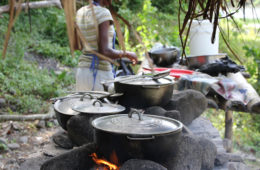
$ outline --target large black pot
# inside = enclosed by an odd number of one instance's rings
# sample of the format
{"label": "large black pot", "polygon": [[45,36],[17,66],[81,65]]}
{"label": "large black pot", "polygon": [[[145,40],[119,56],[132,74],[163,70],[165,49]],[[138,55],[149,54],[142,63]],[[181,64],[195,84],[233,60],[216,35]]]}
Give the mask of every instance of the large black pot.
{"label": "large black pot", "polygon": [[94,138],[94,130],[91,124],[91,122],[95,119],[99,117],[116,114],[121,113],[125,110],[125,107],[115,104],[102,103],[101,101],[97,100],[93,100],[91,104],[88,104],[78,105],[72,108],[74,110],[80,113],[80,115],[76,117],[72,118],[68,121],[67,126],[68,135],[73,142],[79,146],[84,144],[88,142],[93,142]]}
{"label": "large black pot", "polygon": [[175,62],[179,60],[180,54],[180,50],[177,48],[160,48],[162,49],[158,49],[148,52],[150,57],[152,58],[154,64],[161,67],[165,67],[170,66]]}
{"label": "large black pot", "polygon": [[[119,99],[119,104],[120,104],[126,107],[140,108],[144,108],[152,106],[162,106],[166,105],[169,101],[171,99],[174,87],[174,80],[171,79],[167,77],[154,80],[151,78],[138,78],[130,81],[117,81],[118,79],[120,80],[121,77],[117,77],[115,82],[114,85],[116,93],[123,93],[123,94]],[[132,76],[127,76],[130,77]]]}
{"label": "large black pot", "polygon": [[73,107],[81,105],[89,105],[93,103],[93,101],[91,100],[101,98],[105,96],[107,96],[110,94],[107,92],[97,91],[94,91],[90,92],[83,92],[77,93],[70,95],[62,97],[54,98],[50,100],[55,101],[54,105],[53,105],[57,120],[60,126],[65,130],[67,130],[66,123],[67,125],[67,122],[72,116],[80,114],[79,113],[79,112],[72,109]]}
{"label": "large black pot", "polygon": [[126,114],[107,116],[95,119],[92,123],[92,125],[95,129],[95,141],[98,147],[98,153],[108,159],[114,151],[119,159],[119,163],[123,163],[125,161],[129,159],[135,158],[142,159],[147,159],[155,161],[164,161],[167,157],[172,156],[177,152],[178,147],[177,145],[179,141],[181,133],[182,128],[182,124],[178,121],[173,119],[164,117],[151,115],[145,115],[141,117],[128,115]]}
{"label": "large black pot", "polygon": [[54,109],[57,120],[60,126],[65,130],[67,130],[67,129],[66,125],[68,120],[73,116],[79,114],[79,112],[72,110],[73,105],[79,103],[80,101],[80,97],[76,97],[74,98],[66,98],[61,100],[57,100],[54,104]]}

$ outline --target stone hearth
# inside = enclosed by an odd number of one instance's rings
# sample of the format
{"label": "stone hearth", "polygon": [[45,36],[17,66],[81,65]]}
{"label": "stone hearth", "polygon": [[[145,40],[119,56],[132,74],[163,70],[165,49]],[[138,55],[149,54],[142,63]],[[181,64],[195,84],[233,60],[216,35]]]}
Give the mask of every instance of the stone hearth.
{"label": "stone hearth", "polygon": [[[171,157],[166,155],[163,159],[153,162],[141,157],[138,159],[131,159],[120,165],[122,169],[124,168],[130,170],[135,168],[135,164],[139,164],[144,166],[144,169],[158,169],[181,170],[231,170],[241,170],[246,167],[241,157],[238,155],[227,153],[223,145],[223,141],[220,136],[216,128],[214,128],[210,121],[200,115],[206,110],[208,103],[206,97],[199,92],[192,90],[186,90],[174,94],[170,102],[164,107],[153,106],[145,110],[145,114],[154,114],[173,118],[181,121],[185,126],[179,143],[177,144],[178,150],[175,155]],[[92,153],[97,151],[96,146],[90,138],[86,136],[87,131],[85,130],[78,133],[78,129],[84,129],[84,125],[86,121],[80,117],[76,117],[67,123],[68,132],[60,131],[55,135],[53,137],[53,141],[60,146],[67,149],[74,148],[71,150],[61,150],[52,142],[44,147],[42,153],[35,157],[24,162],[21,166],[22,169],[30,169],[31,165],[38,166],[41,170],[72,169],[95,169],[94,163],[89,155]],[[170,146],[169,149],[177,149],[175,148]],[[73,133],[73,134],[66,135],[66,133]],[[77,146],[82,145],[84,146],[77,147]],[[87,126],[85,128],[90,129]]]}
{"label": "stone hearth", "polygon": [[[216,147],[217,154],[215,160],[214,158],[213,170],[243,170],[247,168],[242,159],[239,155],[235,154],[227,153],[223,145],[223,141],[220,136],[219,133],[216,128],[212,125],[210,121],[205,118],[201,116],[196,119],[188,126],[192,131],[195,136],[199,136],[205,138],[206,138],[212,142]],[[57,146],[54,142],[51,142],[43,146],[43,149],[36,153],[30,156],[30,158],[28,159],[20,165],[20,169],[23,170],[36,169],[40,169],[41,165],[47,160],[50,160],[58,156],[71,151],[71,150],[64,149]],[[74,147],[76,149],[81,147]],[[59,131],[62,131],[61,127]]]}

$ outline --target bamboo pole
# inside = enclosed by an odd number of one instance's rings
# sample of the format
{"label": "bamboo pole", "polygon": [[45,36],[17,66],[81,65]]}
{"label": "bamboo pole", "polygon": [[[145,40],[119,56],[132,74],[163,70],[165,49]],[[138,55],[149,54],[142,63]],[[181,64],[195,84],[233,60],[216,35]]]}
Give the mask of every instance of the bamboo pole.
{"label": "bamboo pole", "polygon": [[[225,135],[224,137],[232,142],[233,134],[233,111],[229,110],[225,111]],[[232,143],[230,148],[228,148],[227,152],[232,152]]]}

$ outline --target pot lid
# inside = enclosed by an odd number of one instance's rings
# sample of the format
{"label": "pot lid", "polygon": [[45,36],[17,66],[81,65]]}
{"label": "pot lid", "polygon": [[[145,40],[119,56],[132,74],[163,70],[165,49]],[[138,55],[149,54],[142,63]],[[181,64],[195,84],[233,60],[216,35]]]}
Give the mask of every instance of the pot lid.
{"label": "pot lid", "polygon": [[130,114],[121,114],[105,116],[96,119],[92,121],[92,126],[97,129],[108,132],[113,133],[132,135],[158,135],[181,131],[182,127],[182,123],[176,120],[169,118],[160,116],[150,115],[143,115],[139,112],[137,112],[138,114],[131,115],[134,112],[130,112]]}
{"label": "pot lid", "polygon": [[102,102],[98,100],[95,100],[90,103],[86,103],[72,107],[72,110],[83,113],[94,114],[108,114],[119,113],[125,110],[125,107],[121,106],[121,105],[106,103],[102,103]]}
{"label": "pot lid", "polygon": [[95,91],[91,92],[76,92],[73,94],[71,94],[66,96],[50,99],[55,101],[54,105],[54,109],[59,112],[66,115],[75,115],[79,114],[79,112],[72,109],[73,107],[83,105],[89,105],[93,103],[93,99],[101,98],[101,97],[109,95],[110,94],[106,92],[102,92]]}
{"label": "pot lid", "polygon": [[[114,80],[119,81],[119,83],[134,85],[165,85],[172,84],[174,83],[174,79],[170,76],[166,76],[161,78],[156,79],[152,79],[154,78],[149,76],[138,77],[134,79],[126,80],[123,79],[127,78],[132,76],[130,75],[131,76],[126,76],[118,77]],[[122,81],[119,80],[122,79]]]}
{"label": "pot lid", "polygon": [[76,105],[80,105],[87,102],[91,102],[88,100],[80,101],[79,99],[81,98],[68,98],[66,99],[56,101],[54,105],[54,109],[59,112],[66,115],[76,115],[80,113],[78,112],[77,112],[71,109]]}

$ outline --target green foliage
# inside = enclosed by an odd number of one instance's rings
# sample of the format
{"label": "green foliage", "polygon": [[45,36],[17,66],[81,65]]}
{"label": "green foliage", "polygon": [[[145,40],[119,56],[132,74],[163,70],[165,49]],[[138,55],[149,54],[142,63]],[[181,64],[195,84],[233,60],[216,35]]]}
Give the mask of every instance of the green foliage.
{"label": "green foliage", "polygon": [[118,1],[113,1],[113,6],[117,12],[118,11],[120,10],[118,9],[127,9],[133,12],[136,12],[141,10],[143,5],[143,0],[116,0]]}
{"label": "green foliage", "polygon": [[[145,45],[149,50],[156,42],[160,42],[164,44],[169,45],[180,46],[177,23],[177,17],[173,15],[168,14],[161,12],[159,12],[157,8],[153,6],[150,0],[144,0],[142,9],[138,12],[133,12],[127,8],[120,8],[118,12],[122,16],[127,19],[140,35]],[[139,53],[139,56],[143,56],[144,52],[143,46],[138,42],[132,32],[129,32],[125,27],[124,31],[125,35],[125,40],[127,49]]]}
{"label": "green foliage", "polygon": [[8,56],[5,60],[0,61],[0,85],[1,83],[0,92],[0,96],[4,97],[7,100],[8,106],[12,111],[23,113],[37,113],[46,112],[48,108],[48,102],[43,102],[53,97],[58,96],[62,93],[61,89],[70,85],[73,84],[74,79],[72,75],[65,71],[57,75],[53,72],[50,73],[46,70],[39,70],[36,66],[26,62],[22,59],[18,59],[14,57]]}
{"label": "green foliage", "polygon": [[154,6],[161,12],[169,14],[176,15],[178,12],[178,7],[179,1],[177,0],[167,0],[169,1],[161,0],[151,0],[153,6]]}
{"label": "green foliage", "polygon": [[[24,54],[28,52],[39,55],[43,58],[48,58],[49,57],[57,59],[63,64],[70,66],[75,66],[77,63],[77,57],[73,58],[71,57],[67,41],[68,41],[66,33],[65,22],[63,11],[54,8],[31,10],[32,31],[30,33],[30,26],[28,17],[28,13],[21,13],[12,31],[7,53],[6,59],[0,61],[0,97],[4,97],[7,102],[7,107],[3,110],[11,113],[15,112],[24,113],[42,113],[47,111],[49,107],[48,99],[52,97],[60,96],[66,88],[74,83],[74,75],[67,71],[60,73],[43,69],[39,69],[35,63],[31,63],[23,59]],[[0,36],[3,37],[0,43],[1,47],[2,45],[8,22],[8,15],[4,14],[0,21]],[[53,23],[47,24],[49,19]],[[80,55],[78,52],[76,56]],[[56,27],[51,29],[50,27]]]}
{"label": "green foliage", "polygon": [[[237,112],[233,112],[233,143],[236,148],[241,149],[247,152],[249,152],[253,150],[255,151],[257,156],[260,157],[260,145],[259,141],[260,137],[260,125],[259,121],[260,119],[260,115],[254,115],[252,116],[247,113]],[[218,110],[218,111],[212,109],[208,109],[204,114],[206,117],[210,119],[213,124],[219,131],[222,137],[224,137],[225,119],[225,112],[223,111]]]}
{"label": "green foliage", "polygon": [[[250,73],[251,77],[248,81],[260,94],[260,86],[259,82],[260,78],[259,73],[260,66],[259,62],[260,58],[260,51],[259,53],[260,45],[259,34],[256,29],[254,21],[248,20],[246,22],[242,20],[235,20],[237,24],[235,24],[232,22],[227,23],[226,20],[222,20],[221,25],[222,29],[224,29],[226,37],[228,40],[230,45],[243,62],[242,64],[246,67],[246,72]],[[260,145],[259,141],[260,137],[260,116],[258,115],[243,113],[234,112],[234,145],[239,148],[248,151],[251,149],[256,151],[258,156],[260,156]],[[215,115],[211,119],[215,126],[223,133],[224,127],[224,113],[222,112],[221,114]],[[236,63],[240,64],[226,46],[221,37],[220,40],[220,51],[229,55]],[[220,119],[222,123],[219,123]]]}
{"label": "green foliage", "polygon": [[253,84],[255,89],[260,93],[260,52],[259,50],[260,44],[259,47],[250,46],[246,45],[245,46],[244,44],[243,49],[247,52],[245,53],[246,57],[251,58],[253,58],[254,62],[254,64],[252,65],[248,65],[248,68],[247,66],[249,73],[250,71],[250,74],[255,76],[256,77],[255,80],[254,84]]}
{"label": "green foliage", "polygon": [[8,146],[6,144],[2,143],[0,143],[0,152],[7,151],[8,151]]}

